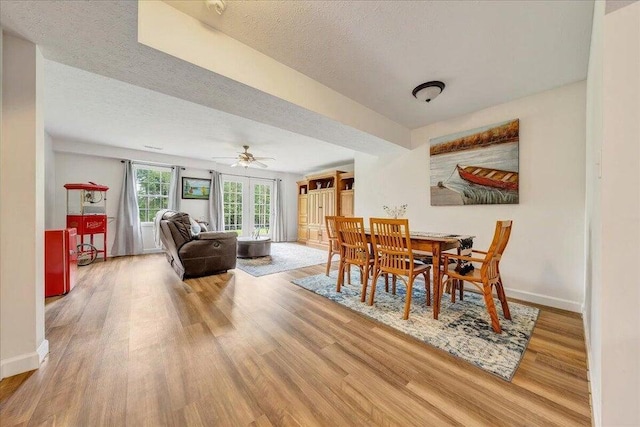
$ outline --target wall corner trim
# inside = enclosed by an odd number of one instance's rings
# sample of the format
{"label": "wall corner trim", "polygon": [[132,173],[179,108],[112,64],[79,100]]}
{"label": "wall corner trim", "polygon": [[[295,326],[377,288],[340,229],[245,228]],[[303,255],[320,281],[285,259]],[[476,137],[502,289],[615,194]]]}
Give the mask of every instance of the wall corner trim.
{"label": "wall corner trim", "polygon": [[599,427],[601,426],[601,421],[600,416],[601,412],[600,399],[600,390],[594,390],[593,371],[591,363],[593,363],[592,350],[589,332],[590,326],[587,320],[586,311],[586,307],[583,305],[582,315],[586,350],[587,356],[587,368],[589,391],[589,397],[591,410],[592,426]]}
{"label": "wall corner trim", "polygon": [[36,351],[5,359],[0,361],[0,379],[2,379],[22,373],[38,369],[48,354],[49,352],[49,342],[45,338]]}

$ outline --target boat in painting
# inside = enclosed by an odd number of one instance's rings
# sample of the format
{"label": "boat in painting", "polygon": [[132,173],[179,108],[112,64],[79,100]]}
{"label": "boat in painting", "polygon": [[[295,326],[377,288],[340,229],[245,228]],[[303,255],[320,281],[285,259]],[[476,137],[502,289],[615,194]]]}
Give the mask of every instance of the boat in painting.
{"label": "boat in painting", "polygon": [[508,171],[477,166],[465,166],[457,165],[456,167],[461,178],[471,183],[494,188],[517,191],[519,183],[519,176],[518,172]]}

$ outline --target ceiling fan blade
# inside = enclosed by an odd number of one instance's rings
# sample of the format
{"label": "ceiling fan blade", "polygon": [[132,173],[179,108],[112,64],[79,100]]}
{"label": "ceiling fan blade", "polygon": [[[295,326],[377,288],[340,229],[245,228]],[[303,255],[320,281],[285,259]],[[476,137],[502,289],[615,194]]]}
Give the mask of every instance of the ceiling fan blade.
{"label": "ceiling fan blade", "polygon": [[237,159],[238,157],[236,156],[234,157],[212,157],[212,159]]}
{"label": "ceiling fan blade", "polygon": [[231,163],[230,167],[236,167],[240,166],[240,162],[236,162],[232,164]]}
{"label": "ceiling fan blade", "polygon": [[267,168],[269,166],[261,162],[257,161],[253,161],[253,162],[250,163],[253,164],[259,167],[263,168]]}
{"label": "ceiling fan blade", "polygon": [[254,160],[275,160],[275,158],[267,157],[253,157]]}

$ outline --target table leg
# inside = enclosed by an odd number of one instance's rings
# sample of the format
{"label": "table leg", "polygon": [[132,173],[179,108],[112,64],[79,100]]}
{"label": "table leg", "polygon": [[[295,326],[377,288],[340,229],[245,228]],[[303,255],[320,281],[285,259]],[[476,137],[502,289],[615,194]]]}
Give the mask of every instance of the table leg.
{"label": "table leg", "polygon": [[440,257],[441,251],[440,244],[434,242],[432,255],[433,269],[434,287],[433,306],[433,313],[434,319],[438,320],[439,308],[440,310],[441,290],[441,286]]}

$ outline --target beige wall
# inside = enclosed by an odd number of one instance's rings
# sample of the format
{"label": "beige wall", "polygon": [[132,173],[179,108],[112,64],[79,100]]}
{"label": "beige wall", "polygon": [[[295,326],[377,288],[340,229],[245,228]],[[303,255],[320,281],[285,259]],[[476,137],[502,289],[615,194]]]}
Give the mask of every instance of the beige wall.
{"label": "beige wall", "polygon": [[[381,206],[408,204],[408,216],[413,229],[476,235],[474,246],[487,249],[492,238],[496,219],[514,219],[513,233],[501,267],[508,296],[580,312],[584,298],[584,228],[585,82],[580,82],[414,130],[412,136],[414,150],[399,156],[375,157],[357,153],[355,161],[356,185],[356,215],[366,217],[385,215]],[[428,139],[515,118],[520,118],[520,205],[430,206]]]}
{"label": "beige wall", "polygon": [[42,55],[34,44],[4,33],[2,55],[2,122],[0,152],[0,259],[0,376],[5,377],[37,368],[48,352],[48,344],[44,336],[44,248],[43,244],[45,199],[44,194],[44,126],[42,114]]}
{"label": "beige wall", "polygon": [[637,269],[640,264],[640,3],[637,2],[606,15],[604,19],[603,102],[602,176],[601,180],[602,200],[601,207],[602,229],[602,287],[599,300],[594,300],[592,304],[600,304],[601,322],[601,384],[602,388],[601,417],[602,426],[639,426],[640,420],[640,281]]}

